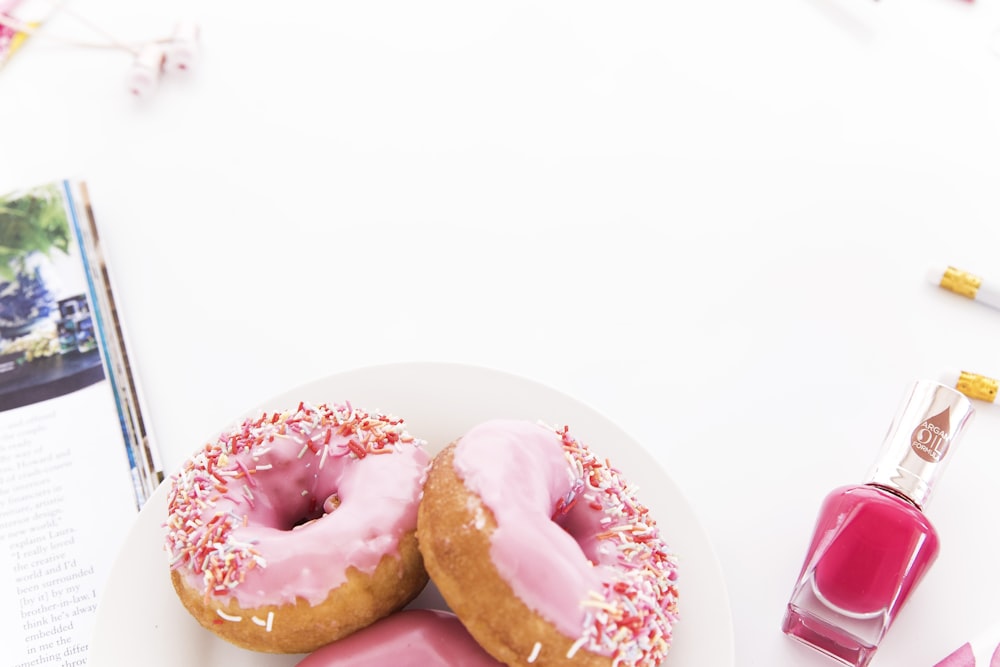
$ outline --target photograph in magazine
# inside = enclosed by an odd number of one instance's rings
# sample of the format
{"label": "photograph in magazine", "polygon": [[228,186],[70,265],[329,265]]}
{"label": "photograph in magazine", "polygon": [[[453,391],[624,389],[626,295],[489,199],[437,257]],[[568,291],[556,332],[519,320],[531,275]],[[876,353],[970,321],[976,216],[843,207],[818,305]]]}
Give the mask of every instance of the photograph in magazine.
{"label": "photograph in magazine", "polygon": [[79,248],[74,238],[62,192],[56,183],[0,197],[0,411],[40,402],[76,391],[101,381],[105,376],[96,334],[92,308],[87,296],[87,279]]}

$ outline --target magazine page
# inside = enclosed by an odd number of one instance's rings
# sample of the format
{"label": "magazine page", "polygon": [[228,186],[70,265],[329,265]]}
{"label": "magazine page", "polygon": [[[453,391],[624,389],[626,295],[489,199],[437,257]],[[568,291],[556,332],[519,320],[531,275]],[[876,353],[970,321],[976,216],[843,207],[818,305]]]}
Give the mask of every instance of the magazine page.
{"label": "magazine page", "polygon": [[139,464],[130,438],[132,417],[120,409],[125,404],[115,380],[124,365],[113,348],[106,301],[101,282],[103,263],[87,255],[87,246],[97,247],[80,221],[89,221],[89,207],[81,202],[82,192],[69,183],[57,183],[0,197],[0,598],[15,603],[4,605],[0,617],[6,641],[1,666],[30,667],[37,665],[73,666],[86,664],[87,643],[91,634],[98,596],[119,548],[145,496],[137,469],[151,464]]}

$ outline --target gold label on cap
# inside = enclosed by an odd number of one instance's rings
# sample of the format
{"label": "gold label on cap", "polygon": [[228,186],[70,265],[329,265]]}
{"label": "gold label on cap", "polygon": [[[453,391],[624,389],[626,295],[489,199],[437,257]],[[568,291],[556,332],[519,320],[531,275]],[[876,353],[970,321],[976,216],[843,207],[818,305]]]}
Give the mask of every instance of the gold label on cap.
{"label": "gold label on cap", "polygon": [[974,399],[990,402],[995,401],[998,391],[998,380],[981,375],[962,371],[956,385],[956,389],[968,397]]}
{"label": "gold label on cap", "polygon": [[940,282],[940,286],[957,294],[973,299],[975,298],[982,281],[979,277],[970,273],[949,266],[943,275]]}
{"label": "gold label on cap", "polygon": [[911,436],[911,448],[921,459],[933,463],[939,462],[946,455],[950,442],[950,422],[949,411],[947,407],[941,413],[926,419],[914,430]]}

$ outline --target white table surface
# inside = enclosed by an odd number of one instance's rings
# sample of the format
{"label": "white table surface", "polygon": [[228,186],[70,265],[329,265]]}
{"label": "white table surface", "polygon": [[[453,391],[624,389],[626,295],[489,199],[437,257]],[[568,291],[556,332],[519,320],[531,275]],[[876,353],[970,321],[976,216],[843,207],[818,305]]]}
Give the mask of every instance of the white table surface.
{"label": "white table surface", "polygon": [[[396,361],[456,361],[500,369],[541,381],[595,406],[645,444],[687,494],[716,547],[731,595],[738,665],[823,667],[834,663],[784,638],[778,627],[823,495],[837,485],[862,481],[909,381],[960,369],[1000,375],[1000,313],[929,285],[925,272],[948,263],[1000,280],[1000,9],[985,0],[723,0],[719,2],[355,1],[285,5],[248,2],[73,0],[72,8],[127,41],[167,36],[178,17],[200,22],[204,49],[196,72],[166,79],[155,97],[137,103],[122,89],[129,55],[73,49],[37,38],[0,73],[0,191],[65,177],[87,179],[163,463],[171,470],[208,435],[266,397],[341,370]],[[872,665],[930,666],[998,614],[1000,406],[983,405],[927,512],[943,539],[941,556],[889,634]],[[49,23],[51,34],[90,36],[64,14]]]}

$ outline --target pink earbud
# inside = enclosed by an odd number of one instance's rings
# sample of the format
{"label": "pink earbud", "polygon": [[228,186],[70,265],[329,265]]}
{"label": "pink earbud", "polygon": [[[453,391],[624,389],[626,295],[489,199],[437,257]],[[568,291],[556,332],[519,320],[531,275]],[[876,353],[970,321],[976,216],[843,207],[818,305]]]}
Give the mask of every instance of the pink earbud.
{"label": "pink earbud", "polygon": [[169,39],[147,44],[140,49],[133,63],[127,79],[129,89],[136,97],[145,97],[152,94],[158,86],[161,76],[166,72],[181,72],[188,71],[193,67],[199,52],[199,27],[192,23],[181,23],[176,27],[173,36]]}
{"label": "pink earbud", "polygon": [[146,97],[152,94],[158,86],[165,60],[165,51],[162,45],[153,43],[145,45],[134,60],[127,79],[127,86],[131,93],[137,97]]}
{"label": "pink earbud", "polygon": [[164,46],[165,57],[164,64],[165,70],[169,72],[186,71],[191,69],[199,54],[199,28],[197,24],[186,22],[177,25],[172,37]]}

